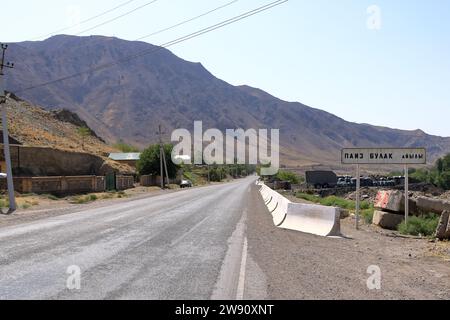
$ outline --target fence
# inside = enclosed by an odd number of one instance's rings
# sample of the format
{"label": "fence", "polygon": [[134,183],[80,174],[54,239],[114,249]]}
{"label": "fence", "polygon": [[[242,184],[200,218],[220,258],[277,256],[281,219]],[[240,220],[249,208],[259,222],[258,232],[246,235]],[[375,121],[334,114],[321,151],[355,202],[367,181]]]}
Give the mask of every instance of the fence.
{"label": "fence", "polygon": [[134,177],[132,176],[125,176],[117,175],[116,178],[116,190],[124,190],[129,189],[134,187]]}
{"label": "fence", "polygon": [[[22,177],[14,178],[14,187],[17,192],[22,193],[28,193],[43,194],[47,193],[59,195],[94,192],[104,192],[106,189],[106,180],[104,176],[55,176],[53,177]],[[124,190],[134,187],[134,178],[131,176],[116,176],[116,182],[117,190]],[[0,190],[6,190],[6,179],[0,179]]]}
{"label": "fence", "polygon": [[140,185],[143,186],[149,187],[150,186],[156,186],[160,185],[161,180],[159,176],[151,175],[144,175],[140,177]]}

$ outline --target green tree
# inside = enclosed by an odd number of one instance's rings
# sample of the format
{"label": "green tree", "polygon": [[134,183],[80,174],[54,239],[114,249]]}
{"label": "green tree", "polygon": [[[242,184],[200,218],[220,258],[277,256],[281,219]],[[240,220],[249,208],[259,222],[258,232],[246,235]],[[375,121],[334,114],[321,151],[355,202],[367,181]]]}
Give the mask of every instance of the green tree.
{"label": "green tree", "polygon": [[444,168],[444,163],[443,158],[442,160],[441,158],[437,160],[437,169],[440,175],[443,172]]}
{"label": "green tree", "polygon": [[[137,163],[137,169],[140,175],[160,175],[160,146],[157,144],[151,146],[143,151]],[[173,147],[171,144],[165,144],[164,147],[165,156],[167,163],[167,167],[169,178],[175,178],[178,170],[178,166],[173,163],[171,159],[171,155]]]}
{"label": "green tree", "polygon": [[296,174],[293,172],[283,170],[279,170],[279,171],[276,177],[280,180],[289,182],[292,184],[299,184],[301,181],[300,177]]}
{"label": "green tree", "polygon": [[77,130],[77,132],[81,138],[82,149],[84,150],[84,146],[85,140],[87,137],[91,135],[91,130],[89,128],[82,126],[84,127],[79,127]]}
{"label": "green tree", "polygon": [[450,154],[448,154],[442,159],[443,165],[443,171],[450,171]]}

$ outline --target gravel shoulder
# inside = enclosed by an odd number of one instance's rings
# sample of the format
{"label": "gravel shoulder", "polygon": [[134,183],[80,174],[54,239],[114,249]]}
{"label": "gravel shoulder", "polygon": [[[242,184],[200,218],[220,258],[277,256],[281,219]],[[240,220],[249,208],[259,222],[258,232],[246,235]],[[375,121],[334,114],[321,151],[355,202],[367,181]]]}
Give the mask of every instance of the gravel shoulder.
{"label": "gravel shoulder", "polygon": [[[346,238],[338,239],[321,237],[277,228],[273,225],[271,216],[254,186],[251,194],[254,210],[249,211],[247,233],[249,256],[250,262],[247,266],[247,272],[246,295],[248,299],[342,299],[348,300],[357,299],[450,299],[450,262],[445,255],[436,255],[436,246],[442,246],[443,253],[447,250],[445,244],[431,243],[427,240],[392,237],[371,227],[365,226],[358,231],[354,229],[354,220],[349,218],[342,221],[342,231]],[[367,281],[370,276],[367,272],[368,267],[373,265],[381,268],[381,290],[368,290]]]}

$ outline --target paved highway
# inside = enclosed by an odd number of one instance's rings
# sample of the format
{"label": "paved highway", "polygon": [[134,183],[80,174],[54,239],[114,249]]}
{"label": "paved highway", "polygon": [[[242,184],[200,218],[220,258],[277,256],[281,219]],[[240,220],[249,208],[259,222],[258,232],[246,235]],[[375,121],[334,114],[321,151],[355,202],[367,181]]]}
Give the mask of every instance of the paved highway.
{"label": "paved highway", "polygon": [[[247,197],[255,178],[248,178],[236,182],[193,189],[86,210],[18,225],[0,228],[0,299],[211,299],[238,299],[243,297],[246,249],[245,221],[252,197]],[[80,289],[68,289],[67,283],[76,285],[76,273],[78,266],[81,271],[80,280]]]}

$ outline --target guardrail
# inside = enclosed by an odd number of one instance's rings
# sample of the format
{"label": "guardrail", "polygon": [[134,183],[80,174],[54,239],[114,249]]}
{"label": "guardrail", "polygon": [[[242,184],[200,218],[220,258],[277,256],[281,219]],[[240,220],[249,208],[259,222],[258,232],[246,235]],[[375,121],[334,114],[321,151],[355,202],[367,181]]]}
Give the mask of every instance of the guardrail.
{"label": "guardrail", "polygon": [[269,211],[272,215],[273,221],[275,226],[285,229],[293,230],[323,236],[341,236],[340,229],[340,210],[337,208],[318,205],[309,204],[293,203],[277,192],[271,189],[261,182],[257,182],[257,185],[260,186],[260,193]]}

